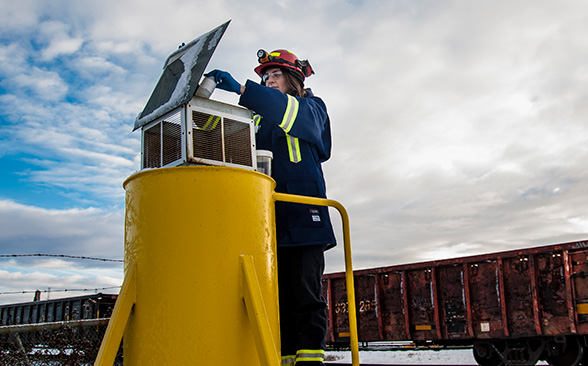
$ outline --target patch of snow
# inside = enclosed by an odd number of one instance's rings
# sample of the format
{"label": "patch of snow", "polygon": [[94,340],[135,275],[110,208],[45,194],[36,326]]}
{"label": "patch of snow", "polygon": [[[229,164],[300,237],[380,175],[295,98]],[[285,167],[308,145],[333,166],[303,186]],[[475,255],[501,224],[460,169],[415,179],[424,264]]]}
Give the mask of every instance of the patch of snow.
{"label": "patch of snow", "polygon": [[[140,117],[142,112],[137,117],[135,123],[135,129],[170,112],[190,100],[192,96],[189,93],[193,75],[192,70],[198,62],[200,53],[204,46],[204,44],[210,36],[212,31],[197,38],[184,47],[189,48],[179,58],[184,66],[184,70],[177,82],[174,90],[168,101],[158,107],[146,116]],[[225,27],[219,26],[214,32],[208,44],[208,51],[215,48],[222,37]],[[166,67],[171,61],[169,57],[166,62]],[[160,78],[165,74],[165,68]],[[202,75],[195,75],[199,78]],[[196,83],[200,80],[195,80]]]}
{"label": "patch of snow", "polygon": [[[360,363],[388,365],[477,365],[472,353],[472,349],[459,349],[457,350],[419,350],[385,351],[359,351]],[[351,364],[351,351],[326,351],[325,365],[329,365],[330,362],[337,363],[347,363]],[[537,365],[548,365],[544,362],[538,362]]]}
{"label": "patch of snow", "polygon": [[[476,365],[471,349],[465,349],[463,350],[420,350],[386,351],[360,351],[360,363],[364,363],[388,365]],[[329,351],[326,355],[326,365],[330,362],[347,363],[351,363],[351,351]]]}

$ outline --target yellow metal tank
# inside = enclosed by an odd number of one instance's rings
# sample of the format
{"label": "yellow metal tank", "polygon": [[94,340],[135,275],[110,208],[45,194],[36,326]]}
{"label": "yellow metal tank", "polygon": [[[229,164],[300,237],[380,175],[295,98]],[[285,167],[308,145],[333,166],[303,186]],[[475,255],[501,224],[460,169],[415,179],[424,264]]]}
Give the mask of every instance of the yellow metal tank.
{"label": "yellow metal tank", "polygon": [[[138,173],[125,180],[126,200],[125,237],[125,273],[134,265],[136,281],[136,302],[124,334],[124,365],[260,365],[260,360],[244,302],[243,285],[242,255],[252,256],[274,345],[279,349],[279,325],[274,223],[274,205],[272,199],[275,182],[268,176],[242,168],[192,166],[146,170]],[[279,350],[275,357],[279,361]]]}

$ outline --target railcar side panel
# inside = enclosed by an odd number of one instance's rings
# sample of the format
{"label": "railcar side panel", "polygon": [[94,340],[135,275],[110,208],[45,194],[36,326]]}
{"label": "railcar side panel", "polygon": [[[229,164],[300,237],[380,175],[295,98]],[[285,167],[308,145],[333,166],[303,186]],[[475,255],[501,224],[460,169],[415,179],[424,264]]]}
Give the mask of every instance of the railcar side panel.
{"label": "railcar side panel", "polygon": [[442,337],[446,339],[462,339],[468,337],[467,328],[467,308],[464,287],[464,267],[457,263],[456,265],[439,267],[438,271],[439,283],[439,294],[440,320]]}
{"label": "railcar side panel", "polygon": [[38,322],[43,322],[47,321],[46,318],[46,311],[47,305],[48,304],[44,303],[39,306]]}
{"label": "railcar side panel", "polygon": [[577,331],[580,333],[588,333],[588,251],[580,251],[572,253],[570,256],[572,268],[571,274],[572,284],[574,289],[575,303],[574,309],[576,310]]}
{"label": "railcar side panel", "polygon": [[432,273],[430,268],[421,268],[419,269],[407,271],[408,291],[408,309],[410,331],[414,340],[429,340],[437,338],[435,320],[435,312],[433,298],[434,297],[432,279]]}
{"label": "railcar side panel", "polygon": [[46,321],[48,322],[52,322],[56,321],[55,312],[55,302],[51,302],[47,304],[46,311]]}
{"label": "railcar side panel", "polygon": [[540,319],[540,324],[543,335],[552,336],[556,336],[570,333],[570,325],[566,301],[566,286],[565,273],[562,252],[541,253],[536,255],[536,263],[538,278],[537,284],[538,300],[541,314]]}
{"label": "railcar side panel", "polygon": [[54,306],[55,306],[55,310],[54,308],[55,314],[55,321],[63,321],[65,320],[64,315],[65,307],[63,302],[56,302]]}
{"label": "railcar side panel", "polygon": [[410,336],[407,331],[405,316],[403,280],[402,273],[397,271],[386,271],[380,274],[381,291],[381,295],[378,299],[378,303],[382,319],[383,335],[383,340],[389,341],[394,340],[409,340]]}
{"label": "railcar side panel", "polygon": [[470,264],[470,292],[472,312],[474,335],[479,338],[494,338],[506,336],[505,329],[502,317],[501,296],[503,296],[500,290],[499,271],[497,260],[489,260],[481,262]]}
{"label": "railcar side panel", "polygon": [[358,336],[365,341],[377,341],[381,340],[380,335],[378,318],[376,310],[377,295],[376,280],[377,273],[371,273],[354,276],[354,282],[356,290],[356,306],[358,326]]}
{"label": "railcar side panel", "polygon": [[532,269],[528,255],[519,257],[509,258],[503,259],[504,285],[505,283],[506,315],[509,335],[515,337],[527,337],[537,335],[535,327],[535,317],[533,309],[533,298],[531,280]]}
{"label": "railcar side panel", "polygon": [[334,342],[349,342],[350,333],[348,312],[348,308],[345,277],[331,278],[330,288],[332,303],[330,310],[332,322]]}

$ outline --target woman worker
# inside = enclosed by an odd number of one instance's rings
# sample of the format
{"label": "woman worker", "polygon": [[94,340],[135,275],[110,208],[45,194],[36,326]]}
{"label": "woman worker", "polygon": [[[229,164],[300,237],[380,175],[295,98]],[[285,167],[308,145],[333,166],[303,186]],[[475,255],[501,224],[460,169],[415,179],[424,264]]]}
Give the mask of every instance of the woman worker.
{"label": "woman worker", "polygon": [[[214,77],[218,88],[240,94],[239,104],[256,112],[256,148],[273,151],[272,176],[276,182],[276,192],[326,198],[326,187],[321,164],[330,158],[331,150],[330,122],[324,102],[303,86],[305,79],[314,73],[308,61],[299,59],[291,52],[279,49],[269,53],[262,50],[258,51],[259,66],[254,69],[261,78],[261,84],[248,80],[243,86],[226,71],[215,70],[206,75]],[[276,222],[282,363],[301,366],[323,365],[327,326],[326,311],[326,302],[322,295],[321,279],[324,271],[324,251],[336,245],[327,207],[278,202],[276,206]]]}

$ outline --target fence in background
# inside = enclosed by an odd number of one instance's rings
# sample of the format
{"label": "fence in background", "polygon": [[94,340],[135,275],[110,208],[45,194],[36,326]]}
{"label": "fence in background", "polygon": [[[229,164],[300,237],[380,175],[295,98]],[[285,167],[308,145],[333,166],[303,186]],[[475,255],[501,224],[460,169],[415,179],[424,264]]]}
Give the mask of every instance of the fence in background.
{"label": "fence in background", "polygon": [[[0,365],[28,366],[51,365],[93,365],[97,355],[103,336],[108,324],[109,318],[83,320],[4,326],[0,326]],[[122,365],[122,344],[115,361],[115,365]]]}

